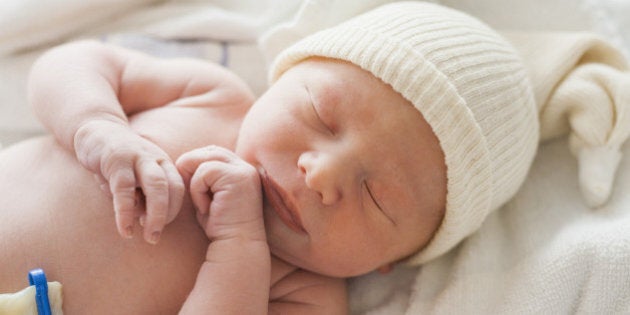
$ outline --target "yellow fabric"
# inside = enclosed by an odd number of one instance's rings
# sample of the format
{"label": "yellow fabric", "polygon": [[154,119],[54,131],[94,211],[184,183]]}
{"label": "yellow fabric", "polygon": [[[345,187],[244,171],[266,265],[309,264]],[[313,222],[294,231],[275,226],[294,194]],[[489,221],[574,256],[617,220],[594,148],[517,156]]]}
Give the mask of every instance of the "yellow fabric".
{"label": "yellow fabric", "polygon": [[[30,286],[16,293],[10,293],[0,294],[0,315],[38,315],[37,305],[35,297],[35,286]],[[56,282],[48,282],[48,294],[52,315],[63,315],[62,306],[62,286],[60,283],[55,281]]]}

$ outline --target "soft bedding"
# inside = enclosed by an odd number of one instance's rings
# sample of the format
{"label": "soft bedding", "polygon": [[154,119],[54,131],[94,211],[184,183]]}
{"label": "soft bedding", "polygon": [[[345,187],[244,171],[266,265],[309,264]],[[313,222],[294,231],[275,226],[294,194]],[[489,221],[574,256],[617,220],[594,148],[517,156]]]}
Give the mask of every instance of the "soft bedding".
{"label": "soft bedding", "polygon": [[[566,138],[559,138],[541,145],[531,172],[519,193],[501,209],[490,216],[480,230],[447,255],[418,268],[398,266],[389,274],[370,274],[350,280],[351,309],[356,314],[495,313],[519,314],[524,313],[592,313],[597,314],[630,313],[630,177],[630,144],[625,144],[611,199],[602,207],[593,210],[586,205],[579,192],[577,162],[569,151]],[[344,18],[342,12],[353,14],[388,1],[324,1],[120,1],[93,0],[87,1],[60,0],[43,2],[34,0],[7,0],[0,3],[0,144],[5,146],[43,131],[27,107],[25,86],[29,66],[42,51],[58,43],[77,38],[93,38],[165,56],[190,56],[224,64],[246,79],[258,94],[266,87],[265,64],[284,43],[280,39],[298,38],[315,30],[301,27],[300,19],[318,19],[320,27],[333,24]],[[551,1],[443,0],[438,2],[471,13],[498,29],[592,31],[606,38],[628,56],[630,46],[630,1],[555,0]]]}

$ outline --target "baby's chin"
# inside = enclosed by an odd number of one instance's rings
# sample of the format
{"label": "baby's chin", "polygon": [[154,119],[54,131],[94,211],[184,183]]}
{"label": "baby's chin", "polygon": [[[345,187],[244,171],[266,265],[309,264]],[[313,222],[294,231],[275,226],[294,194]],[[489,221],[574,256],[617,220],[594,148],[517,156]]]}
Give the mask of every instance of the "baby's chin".
{"label": "baby's chin", "polygon": [[337,261],[325,261],[323,262],[318,262],[310,263],[306,266],[299,266],[300,268],[314,272],[320,274],[332,277],[342,278],[346,278],[358,276],[366,274],[371,272],[377,269],[378,267],[371,264],[367,264],[364,262],[356,263],[358,262],[349,262],[341,263]]}
{"label": "baby's chin", "polygon": [[274,246],[273,238],[269,239],[268,235],[268,240],[270,247],[271,254],[277,258],[291,265],[314,273],[332,277],[345,278],[363,275],[371,272],[375,270],[379,267],[385,264],[385,262],[381,263],[364,261],[351,257],[345,257],[342,255],[327,255],[305,254],[297,254],[291,253],[284,248]]}

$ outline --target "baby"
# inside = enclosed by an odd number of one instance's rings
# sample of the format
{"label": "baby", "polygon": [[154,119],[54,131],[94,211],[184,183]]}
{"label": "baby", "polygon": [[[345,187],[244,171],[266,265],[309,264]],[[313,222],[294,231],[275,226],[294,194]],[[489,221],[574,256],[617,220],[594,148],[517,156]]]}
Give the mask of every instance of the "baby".
{"label": "baby", "polygon": [[0,152],[0,189],[4,206],[0,242],[0,293],[20,290],[27,270],[42,266],[49,278],[64,284],[64,312],[97,314],[216,313],[344,314],[348,312],[344,278],[390,268],[395,263],[421,264],[445,253],[480,226],[486,216],[513,196],[525,178],[538,144],[538,112],[523,63],[512,47],[488,27],[470,16],[432,4],[412,2],[386,5],[304,39],[282,52],[270,68],[272,86],[257,101],[242,80],[219,66],[188,60],[161,60],[124,49],[91,42],[72,43],[52,50],[38,61],[31,74],[29,99],[54,137],[29,140]]}

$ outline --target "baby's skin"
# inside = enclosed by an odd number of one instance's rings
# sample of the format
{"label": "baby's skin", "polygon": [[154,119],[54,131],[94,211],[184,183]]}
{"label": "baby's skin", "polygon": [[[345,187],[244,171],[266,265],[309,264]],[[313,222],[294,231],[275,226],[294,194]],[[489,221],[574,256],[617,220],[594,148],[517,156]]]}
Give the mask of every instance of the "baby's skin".
{"label": "baby's skin", "polygon": [[[306,61],[290,70],[255,105],[253,95],[239,78],[219,66],[192,60],[161,60],[130,51],[86,41],[59,47],[38,60],[31,77],[29,98],[40,118],[54,136],[32,139],[0,151],[0,193],[3,203],[0,237],[0,293],[22,290],[28,269],[44,267],[50,279],[64,284],[64,311],[68,314],[158,314],[214,312],[222,313],[347,314],[347,299],[343,277],[362,274],[403,259],[426,244],[441,221],[445,194],[445,171],[438,143],[419,113],[389,87],[351,64],[325,60]],[[373,103],[384,103],[398,109],[384,111],[385,119],[366,109]],[[326,106],[339,103],[358,103],[357,111],[338,108],[333,118]],[[352,94],[346,82],[356,83],[374,94]],[[348,174],[342,181],[331,181],[331,174]],[[335,73],[348,80],[321,80]],[[366,138],[376,143],[368,147]]]}

